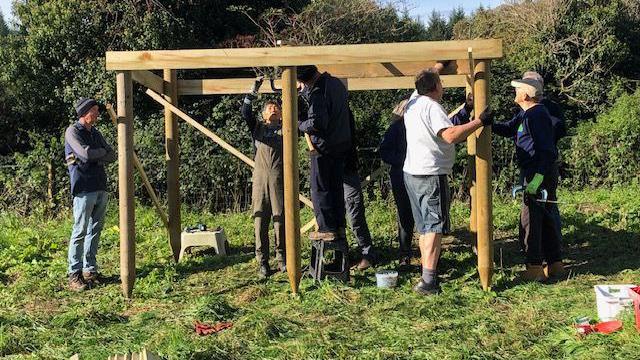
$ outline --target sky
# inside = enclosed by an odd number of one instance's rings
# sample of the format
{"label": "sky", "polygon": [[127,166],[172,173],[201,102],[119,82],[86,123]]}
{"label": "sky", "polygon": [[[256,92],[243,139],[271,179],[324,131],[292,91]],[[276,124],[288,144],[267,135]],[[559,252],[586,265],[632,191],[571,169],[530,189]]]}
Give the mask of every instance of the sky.
{"label": "sky", "polygon": [[504,2],[504,0],[420,0],[379,0],[382,4],[391,3],[395,4],[398,8],[402,9],[406,7],[411,17],[420,19],[425,23],[434,10],[447,17],[451,11],[456,8],[461,7],[465,10],[465,13],[469,14],[481,6],[485,8],[493,8]]}
{"label": "sky", "polygon": [[[406,7],[412,17],[420,19],[424,22],[428,20],[429,16],[433,10],[440,12],[443,16],[448,16],[453,9],[461,6],[467,14],[471,13],[481,5],[486,8],[492,8],[501,4],[505,0],[379,0],[382,4],[390,3],[394,3],[400,8]],[[10,19],[11,0],[0,0],[0,9],[6,20]]]}

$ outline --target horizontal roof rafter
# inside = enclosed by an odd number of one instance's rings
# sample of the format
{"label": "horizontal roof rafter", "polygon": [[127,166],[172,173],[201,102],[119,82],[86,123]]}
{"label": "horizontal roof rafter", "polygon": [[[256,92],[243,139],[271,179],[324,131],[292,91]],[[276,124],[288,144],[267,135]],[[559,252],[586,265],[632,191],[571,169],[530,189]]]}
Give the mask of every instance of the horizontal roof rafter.
{"label": "horizontal roof rafter", "polygon": [[[179,95],[200,95],[243,94],[248,92],[255,80],[250,78],[243,79],[202,79],[178,80],[178,91]],[[341,78],[346,84],[350,91],[377,90],[400,89],[410,89],[415,87],[414,76],[404,76],[400,77],[355,78]],[[441,75],[442,84],[444,88],[457,87],[465,87],[467,83],[467,75]],[[273,93],[272,89],[267,85],[263,85],[260,90],[261,93]],[[275,80],[274,85],[277,89],[281,88],[281,84],[280,80]]]}
{"label": "horizontal roof rafter", "polygon": [[261,48],[204,49],[186,50],[119,51],[106,52],[106,70],[136,70],[230,68],[253,67],[292,66],[312,64],[319,65],[416,62],[432,60],[459,60],[468,58],[468,49],[472,47],[474,59],[491,59],[503,57],[502,42],[500,39],[468,40],[367,44],[312,46],[296,46]]}

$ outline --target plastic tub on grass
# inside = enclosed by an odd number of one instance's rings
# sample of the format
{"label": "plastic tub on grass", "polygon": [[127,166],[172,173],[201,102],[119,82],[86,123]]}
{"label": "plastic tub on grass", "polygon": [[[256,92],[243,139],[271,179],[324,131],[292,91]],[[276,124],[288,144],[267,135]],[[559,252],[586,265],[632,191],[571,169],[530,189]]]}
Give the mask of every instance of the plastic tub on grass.
{"label": "plastic tub on grass", "polygon": [[397,285],[398,272],[394,270],[380,270],[376,272],[376,283],[378,288],[393,288]]}
{"label": "plastic tub on grass", "polygon": [[635,285],[625,284],[619,285],[595,285],[594,288],[596,296],[598,316],[601,321],[610,321],[615,319],[622,310],[631,308],[633,302],[629,295],[629,289],[635,287]]}

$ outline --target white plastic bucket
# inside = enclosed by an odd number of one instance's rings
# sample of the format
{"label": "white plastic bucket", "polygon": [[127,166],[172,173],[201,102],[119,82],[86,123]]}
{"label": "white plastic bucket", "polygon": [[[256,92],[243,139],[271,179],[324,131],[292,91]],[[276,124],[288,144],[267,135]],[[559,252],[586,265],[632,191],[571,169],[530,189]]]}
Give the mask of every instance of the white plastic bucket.
{"label": "white plastic bucket", "polygon": [[636,285],[624,284],[620,284],[618,285],[595,285],[594,290],[596,294],[597,310],[600,321],[610,321],[616,318],[621,311],[627,309],[631,309],[633,301],[628,294],[628,289],[633,287]]}
{"label": "white plastic bucket", "polygon": [[393,288],[397,285],[398,272],[394,270],[381,270],[376,273],[376,283],[378,288]]}

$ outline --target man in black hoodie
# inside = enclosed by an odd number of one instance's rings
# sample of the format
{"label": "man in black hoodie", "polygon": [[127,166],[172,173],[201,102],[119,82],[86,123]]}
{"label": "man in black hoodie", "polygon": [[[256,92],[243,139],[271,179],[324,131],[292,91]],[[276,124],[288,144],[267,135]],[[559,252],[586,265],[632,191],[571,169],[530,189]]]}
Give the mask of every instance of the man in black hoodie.
{"label": "man in black hoodie", "polygon": [[306,115],[299,119],[299,130],[309,135],[313,149],[310,153],[311,175],[310,173],[311,194],[318,230],[309,234],[312,240],[332,241],[345,239],[345,208],[343,184],[345,159],[352,146],[350,123],[350,111],[348,105],[348,91],[341,81],[327,73],[319,73],[315,65],[298,66],[297,79],[305,85],[301,94],[309,105]]}

